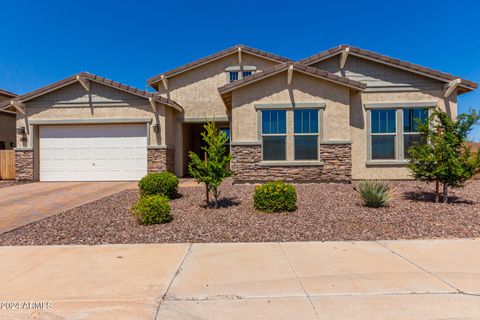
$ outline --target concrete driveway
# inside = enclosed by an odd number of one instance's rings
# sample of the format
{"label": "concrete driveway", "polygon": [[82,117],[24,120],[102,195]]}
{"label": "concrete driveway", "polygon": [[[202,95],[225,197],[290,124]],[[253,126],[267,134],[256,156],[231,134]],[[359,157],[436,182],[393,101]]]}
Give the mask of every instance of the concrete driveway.
{"label": "concrete driveway", "polygon": [[[74,319],[225,320],[242,319],[321,320],[326,319],[353,320],[480,319],[480,240],[436,240],[431,241],[341,242],[205,244],[165,244],[131,245],[21,247],[0,247],[0,295],[2,302],[11,302],[10,307],[0,307],[0,319]],[[25,309],[25,302],[36,302],[40,310]],[[11,305],[21,307],[12,310]]]}
{"label": "concrete driveway", "polygon": [[129,188],[137,188],[136,182],[36,182],[38,183],[24,184],[0,189],[0,234],[5,232],[44,218],[78,206],[102,198]]}

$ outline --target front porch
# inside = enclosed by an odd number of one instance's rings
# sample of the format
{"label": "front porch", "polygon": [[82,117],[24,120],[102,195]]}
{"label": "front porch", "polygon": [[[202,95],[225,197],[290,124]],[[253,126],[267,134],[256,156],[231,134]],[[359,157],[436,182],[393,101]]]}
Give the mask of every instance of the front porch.
{"label": "front porch", "polygon": [[[205,144],[202,138],[202,132],[204,132],[204,126],[206,123],[206,121],[203,122],[187,122],[183,123],[182,130],[183,141],[182,142],[183,147],[181,148],[182,152],[182,160],[178,163],[181,163],[181,177],[189,177],[188,170],[188,165],[190,161],[189,154],[190,150],[195,153],[202,159],[206,156],[202,148]],[[226,132],[230,139],[230,123],[223,121],[215,122],[218,129]]]}

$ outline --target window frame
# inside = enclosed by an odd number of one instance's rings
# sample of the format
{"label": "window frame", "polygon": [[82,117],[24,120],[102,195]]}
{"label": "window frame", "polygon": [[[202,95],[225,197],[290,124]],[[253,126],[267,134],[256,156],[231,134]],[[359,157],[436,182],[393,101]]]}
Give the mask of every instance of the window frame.
{"label": "window frame", "polygon": [[[244,78],[243,72],[251,72],[252,75],[256,72],[257,68],[256,66],[233,66],[225,68],[227,83],[230,83]],[[231,81],[230,74],[232,73],[236,73],[237,75],[237,80],[235,80]]]}
{"label": "window frame", "polygon": [[[257,123],[258,141],[261,146],[261,165],[269,166],[270,165],[295,165],[299,166],[306,165],[322,165],[321,152],[321,145],[323,141],[324,134],[323,113],[326,106],[326,102],[321,101],[317,102],[298,102],[294,104],[290,103],[262,103],[254,105],[257,112]],[[316,160],[294,160],[294,111],[300,109],[318,109],[318,131],[317,146],[318,156]],[[263,149],[264,151],[262,135],[262,110],[286,110],[286,160],[264,160]]]}
{"label": "window frame", "polygon": [[[408,132],[404,132],[404,110],[409,109],[426,109],[428,118],[431,114],[431,110],[436,107],[436,102],[408,102],[404,103],[380,103],[364,104],[367,112],[366,120],[367,118],[367,165],[396,163],[403,164],[407,163],[408,159],[405,157],[404,142],[404,136],[410,134],[419,134],[415,132],[410,133]],[[394,142],[395,140],[395,157],[392,159],[373,159],[372,154],[373,150],[371,137],[374,135],[391,135],[391,133],[385,134],[372,133],[372,111],[377,110],[391,110],[395,109],[396,126]]]}
{"label": "window frame", "polygon": [[[398,160],[398,138],[397,139],[398,133],[398,111],[394,108],[384,108],[380,109],[373,109],[369,111],[369,159],[375,161],[391,161]],[[395,132],[378,133],[374,133],[372,129],[372,123],[373,125],[372,116],[372,111],[394,111],[395,117]],[[373,136],[393,136],[394,146],[394,157],[391,159],[373,159]]]}
{"label": "window frame", "polygon": [[[261,149],[261,157],[262,161],[273,162],[282,162],[287,161],[288,155],[288,119],[287,110],[283,109],[266,109],[260,111],[260,135],[262,148]],[[265,160],[264,157],[264,142],[263,138],[266,137],[285,137],[285,160]],[[285,113],[285,133],[263,133],[263,112],[265,111],[284,111]]]}
{"label": "window frame", "polygon": [[402,140],[402,155],[403,159],[407,160],[408,158],[405,157],[405,151],[406,153],[405,146],[405,136],[408,135],[420,136],[420,135],[419,131],[406,132],[404,129],[404,124],[405,116],[404,118],[405,112],[405,110],[424,109],[428,110],[427,111],[427,120],[430,115],[430,111],[428,108],[420,107],[409,107],[407,108],[402,108]]}
{"label": "window frame", "polygon": [[[317,108],[297,108],[293,110],[293,144],[293,161],[319,161],[320,159],[320,131],[321,125],[320,120],[321,120],[320,116],[320,112],[322,112]],[[295,111],[304,111],[306,110],[312,110],[317,111],[317,132],[315,133],[295,133]],[[295,138],[298,136],[315,136],[317,137],[317,141],[316,145],[317,149],[317,155],[315,159],[296,159]]]}

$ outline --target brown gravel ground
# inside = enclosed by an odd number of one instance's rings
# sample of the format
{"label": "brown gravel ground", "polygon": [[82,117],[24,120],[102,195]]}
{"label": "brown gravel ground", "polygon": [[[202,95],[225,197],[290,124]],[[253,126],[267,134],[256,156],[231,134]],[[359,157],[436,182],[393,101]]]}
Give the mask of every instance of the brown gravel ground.
{"label": "brown gravel ground", "polygon": [[0,189],[2,188],[9,187],[20,184],[24,184],[29,183],[29,182],[10,180],[0,180]]}
{"label": "brown gravel ground", "polygon": [[253,211],[252,199],[253,185],[233,185],[226,182],[222,188],[222,209],[204,209],[204,189],[199,187],[189,188],[180,188],[181,197],[171,202],[174,221],[164,225],[142,226],[130,215],[129,208],[138,196],[136,190],[128,190],[76,208],[23,227],[0,236],[0,245],[98,244],[109,243],[209,242],[231,242],[361,240],[480,237],[480,181],[475,180],[464,188],[452,192],[452,203],[446,205],[433,203],[433,186],[415,182],[391,182],[396,191],[396,197],[388,207],[377,209],[364,207],[354,188],[355,184],[305,184],[296,186],[298,195],[298,210],[292,213],[268,214]]}

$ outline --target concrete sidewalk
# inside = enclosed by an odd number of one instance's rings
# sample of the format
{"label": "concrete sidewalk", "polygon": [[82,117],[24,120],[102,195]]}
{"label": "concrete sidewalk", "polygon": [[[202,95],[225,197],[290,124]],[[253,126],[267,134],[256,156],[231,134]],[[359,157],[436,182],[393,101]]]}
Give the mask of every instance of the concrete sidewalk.
{"label": "concrete sidewalk", "polygon": [[428,241],[264,243],[214,244],[174,244],[24,247],[0,247],[0,300],[13,303],[8,307],[17,306],[16,302],[42,302],[51,303],[49,310],[7,310],[4,303],[0,310],[0,319],[219,319],[223,320],[238,319],[383,319],[480,319],[480,240],[435,240]]}

